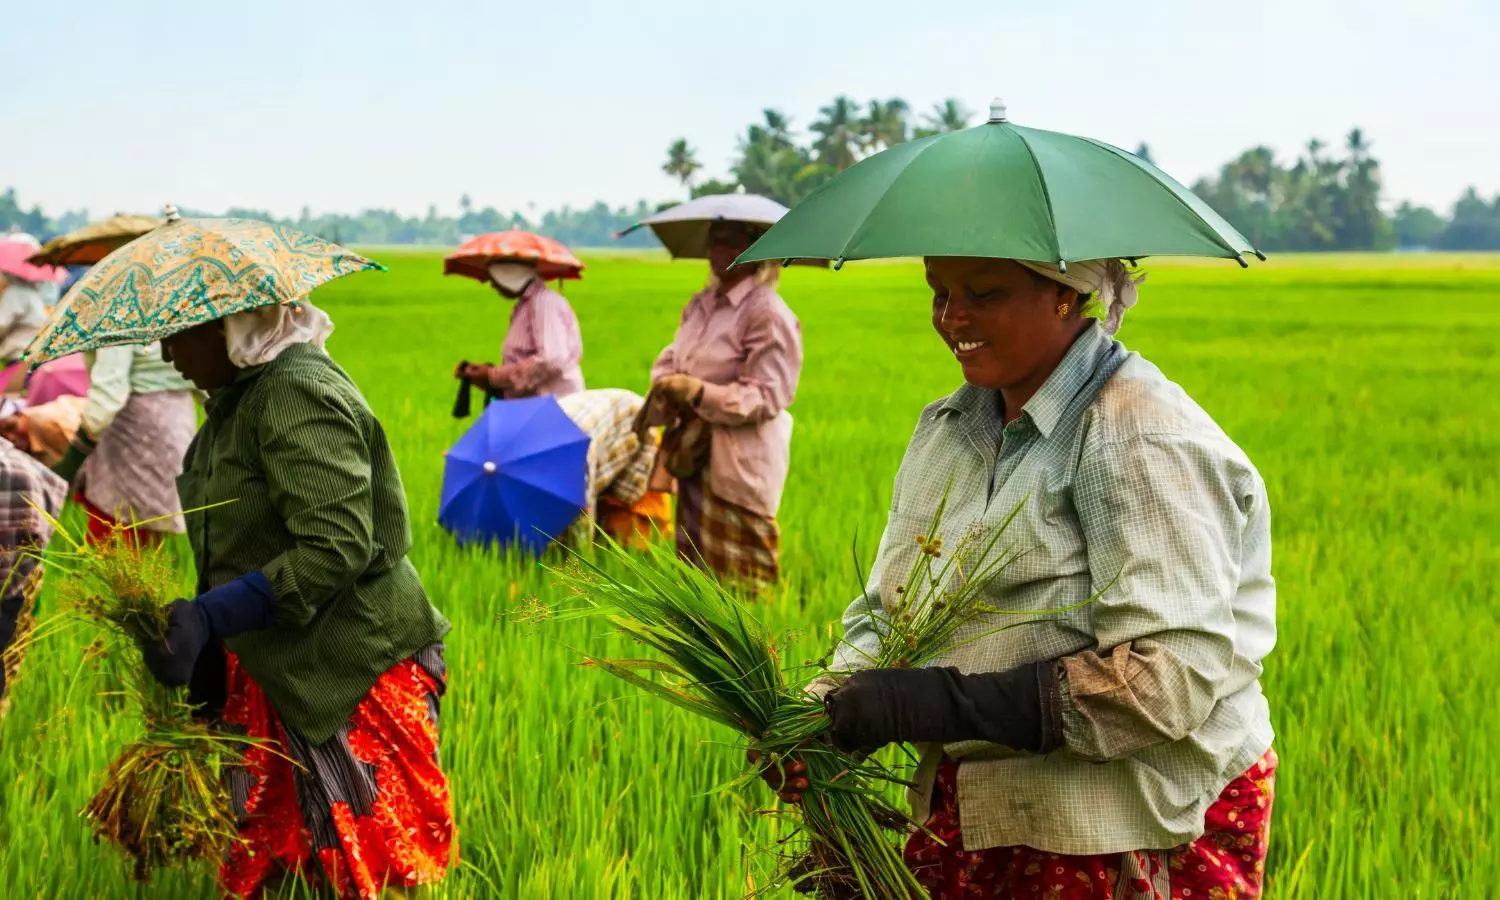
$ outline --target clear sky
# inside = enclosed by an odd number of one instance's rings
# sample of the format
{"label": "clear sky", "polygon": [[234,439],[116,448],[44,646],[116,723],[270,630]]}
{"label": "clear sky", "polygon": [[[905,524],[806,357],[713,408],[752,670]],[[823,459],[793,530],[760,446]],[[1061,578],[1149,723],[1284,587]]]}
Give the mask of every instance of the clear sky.
{"label": "clear sky", "polygon": [[1387,201],[1410,199],[1445,209],[1471,183],[1489,195],[1500,191],[1500,4],[1493,0],[1135,0],[966,0],[715,3],[711,0],[557,0],[549,2],[222,0],[72,0],[64,19],[42,0],[5,0],[0,42],[0,182],[53,213],[84,206],[95,214],[158,209],[165,200],[205,211],[240,205],[286,214],[392,207],[405,213],[454,212],[461,194],[506,211],[606,200],[613,205],[678,197],[681,189],[659,171],[670,140],[685,135],[711,175],[724,174],[737,137],[763,107],[779,107],[805,126],[832,95],[905,98],[921,109],[952,95],[979,113],[999,94],[1017,123],[1085,134],[1129,148],[1146,140],[1159,164],[1189,183],[1254,143],[1266,143],[1288,159],[1313,136],[1339,143],[1351,127],[1362,126],[1384,165]]}

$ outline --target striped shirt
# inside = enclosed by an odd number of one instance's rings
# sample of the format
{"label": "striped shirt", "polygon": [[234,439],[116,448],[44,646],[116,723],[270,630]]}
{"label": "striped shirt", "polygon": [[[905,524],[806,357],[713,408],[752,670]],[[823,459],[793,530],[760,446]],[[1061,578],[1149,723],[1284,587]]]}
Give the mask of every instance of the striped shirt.
{"label": "striped shirt", "polygon": [[1046,383],[1007,426],[998,393],[969,386],[924,410],[896,478],[892,505],[866,602],[858,599],[845,614],[846,641],[836,653],[834,669],[857,670],[880,643],[881,607],[892,602],[945,493],[949,501],[940,533],[951,548],[972,530],[987,534],[1021,506],[1003,542],[1021,554],[986,590],[986,599],[999,610],[1043,613],[1078,603],[1107,587],[1097,602],[1035,624],[989,634],[1016,617],[1003,615],[976,622],[941,663],[968,673],[1002,671],[1034,661],[1057,660],[1065,748],[1043,756],[975,742],[925,748],[912,801],[921,820],[941,752],[959,759],[958,787],[965,849],[1023,845],[1058,854],[1095,854],[1175,847],[1201,835],[1208,806],[1268,749],[1274,734],[1258,677],[1276,638],[1269,509],[1264,483],[1246,456],[1180,388],[1094,325],[1078,338]]}
{"label": "striped shirt", "polygon": [[259,569],[274,587],[276,612],[273,627],[226,640],[288,726],[315,744],[332,736],[385,670],[443,637],[450,626],[427,599],[417,572],[407,558],[411,540],[402,483],[385,433],[352,380],[326,353],[310,344],[297,344],[263,366],[243,370],[233,385],[211,393],[205,422],[189,448],[179,484],[183,508],[190,511],[229,500],[228,506],[188,513],[188,532],[199,574],[201,592]]}
{"label": "striped shirt", "polygon": [[502,364],[491,370],[491,386],[509,399],[542,395],[566,395],[585,389],[580,365],[583,351],[580,330],[575,314],[565,298],[547,287],[539,278],[529,284],[515,304],[502,348]]}

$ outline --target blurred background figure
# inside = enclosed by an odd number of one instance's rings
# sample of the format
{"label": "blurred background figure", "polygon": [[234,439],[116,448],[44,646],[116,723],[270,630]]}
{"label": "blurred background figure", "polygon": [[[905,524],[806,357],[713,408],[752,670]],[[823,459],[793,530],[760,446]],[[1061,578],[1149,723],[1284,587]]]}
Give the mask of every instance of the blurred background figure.
{"label": "blurred background figure", "polygon": [[13,449],[9,443],[0,441],[0,717],[4,716],[9,706],[7,691],[17,672],[31,625],[35,601],[41,587],[42,571],[38,558],[25,551],[43,547],[51,538],[53,529],[46,516],[58,516],[65,498],[66,484],[32,458]]}
{"label": "blurred background figure", "polygon": [[651,475],[656,464],[660,429],[647,428],[644,415],[645,399],[631,391],[620,389],[600,389],[579,392],[558,399],[562,409],[590,438],[587,462],[589,506],[563,539],[574,548],[592,542],[595,524],[620,545],[640,549],[654,537],[671,537],[672,529],[670,493],[650,490]]}
{"label": "blurred background figure", "polygon": [[677,481],[677,547],[682,557],[757,591],[779,580],[780,531],[775,520],[789,467],[792,419],[787,409],[793,401],[802,366],[803,348],[799,322],[775,290],[779,282],[780,263],[730,267],[764,230],[763,225],[727,220],[713,223],[708,233],[709,283],[686,307],[673,342],[662,351],[652,369],[651,422],[670,426],[663,440],[662,465]]}
{"label": "blurred background figure", "polygon": [[31,405],[13,403],[0,418],[0,435],[18,450],[29,454],[49,468],[59,465],[67,454],[81,425],[87,398],[74,395],[64,395],[46,403]]}
{"label": "blurred background figure", "polygon": [[577,319],[567,300],[560,294],[548,288],[539,276],[535,264],[519,261],[492,262],[488,267],[489,280],[500,295],[515,302],[502,350],[501,365],[461,363],[454,375],[500,398],[515,399],[544,395],[565,396],[585,389],[581,363],[583,348]]}
{"label": "blurred background figure", "polygon": [[192,386],[162,359],[159,343],[145,346],[116,346],[88,352],[90,384],[81,422],[62,459],[54,467],[58,474],[74,482],[74,498],[89,513],[89,537],[95,540],[107,534],[115,523],[141,522],[127,534],[153,542],[165,534],[184,532],[177,484],[185,454],[198,424]]}
{"label": "blurred background figure", "polygon": [[27,234],[13,233],[0,236],[0,367],[0,394],[17,397],[23,392],[27,370],[20,360],[27,347],[45,323],[49,309],[58,299],[57,282],[60,273],[51,267],[31,265],[27,260],[41,245]]}

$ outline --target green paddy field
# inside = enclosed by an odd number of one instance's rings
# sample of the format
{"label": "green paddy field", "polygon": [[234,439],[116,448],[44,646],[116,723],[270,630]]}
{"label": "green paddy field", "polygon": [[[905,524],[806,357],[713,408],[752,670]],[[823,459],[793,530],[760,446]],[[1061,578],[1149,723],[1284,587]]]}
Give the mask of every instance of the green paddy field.
{"label": "green paddy field", "polygon": [[[1491,896],[1500,880],[1500,409],[1500,257],[1282,257],[1244,272],[1231,263],[1158,263],[1120,337],[1184,386],[1250,454],[1269,484],[1274,514],[1281,637],[1265,673],[1282,760],[1272,827],[1271,898],[1418,898]],[[603,646],[596,625],[515,626],[504,614],[518,598],[550,590],[535,562],[459,551],[435,523],[443,451],[464,428],[450,416],[455,361],[495,358],[509,308],[485,287],[442,275],[437,252],[374,251],[391,271],[350,277],[315,295],[339,326],[329,348],[358,381],[392,436],[411,503],[417,564],[434,599],[455,624],[447,649],[452,681],[443,708],[443,752],[456,797],[462,864],[440,895],[455,897],[571,898],[738,898],[766,881],[749,849],[771,838],[770,793],[711,794],[744,764],[740,748],[684,714],[640,699],[601,673],[576,667],[580,649]],[[782,292],[803,321],[807,360],[796,404],[792,473],[782,514],[786,584],[765,614],[776,627],[797,629],[810,660],[832,641],[830,627],[857,587],[849,549],[857,533],[867,559],[883,522],[893,474],[920,408],[957,386],[957,368],[928,326],[928,295],[914,263],[850,264],[842,272],[790,269]],[[175,874],[136,888],[109,849],[95,846],[78,812],[133,723],[103,691],[111,671],[79,666],[83,633],[73,630],[35,647],[14,687],[15,707],[0,724],[0,898],[213,897],[210,873]],[[567,287],[583,326],[589,385],[645,388],[647,370],[705,269],[650,256],[592,255],[586,281]]]}

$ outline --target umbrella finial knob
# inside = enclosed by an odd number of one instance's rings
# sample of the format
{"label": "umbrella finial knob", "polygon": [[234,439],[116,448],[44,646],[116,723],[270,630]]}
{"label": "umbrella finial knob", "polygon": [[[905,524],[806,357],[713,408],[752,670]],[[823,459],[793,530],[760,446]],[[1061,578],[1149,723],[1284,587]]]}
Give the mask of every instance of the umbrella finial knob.
{"label": "umbrella finial knob", "polygon": [[496,464],[492,461],[486,461],[482,468],[487,475],[493,475],[497,469]]}
{"label": "umbrella finial knob", "polygon": [[746,193],[745,186],[742,184],[737,184],[735,191],[736,194],[742,195]]}
{"label": "umbrella finial knob", "polygon": [[1008,122],[1006,105],[1002,99],[997,97],[993,99],[990,108],[989,123],[1003,123]]}
{"label": "umbrella finial knob", "polygon": [[172,203],[168,202],[164,207],[164,216],[167,222],[172,222],[179,221],[181,217],[176,207]]}

